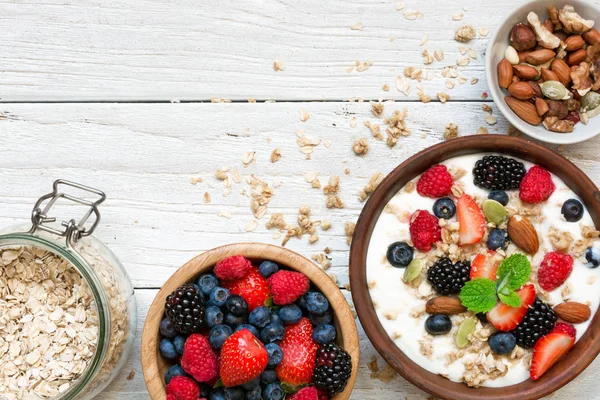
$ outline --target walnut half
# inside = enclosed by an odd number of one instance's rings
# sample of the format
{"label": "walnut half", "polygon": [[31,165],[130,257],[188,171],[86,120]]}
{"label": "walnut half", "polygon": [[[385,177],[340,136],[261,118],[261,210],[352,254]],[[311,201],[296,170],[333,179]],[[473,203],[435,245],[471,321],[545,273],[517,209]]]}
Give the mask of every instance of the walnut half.
{"label": "walnut half", "polygon": [[536,37],[540,45],[548,49],[554,49],[560,46],[561,42],[560,39],[547,29],[541,22],[538,16],[535,12],[530,12],[527,17],[529,23],[533,29],[536,34]]}
{"label": "walnut half", "polygon": [[573,6],[569,5],[565,5],[559,12],[559,19],[563,26],[564,31],[569,34],[582,34],[586,32],[591,29],[594,25],[594,21],[590,20],[586,20],[581,17],[575,10]]}
{"label": "walnut half", "polygon": [[543,122],[545,128],[551,131],[561,133],[569,133],[573,132],[574,126],[574,122],[567,120],[560,120],[556,117],[546,117]]}

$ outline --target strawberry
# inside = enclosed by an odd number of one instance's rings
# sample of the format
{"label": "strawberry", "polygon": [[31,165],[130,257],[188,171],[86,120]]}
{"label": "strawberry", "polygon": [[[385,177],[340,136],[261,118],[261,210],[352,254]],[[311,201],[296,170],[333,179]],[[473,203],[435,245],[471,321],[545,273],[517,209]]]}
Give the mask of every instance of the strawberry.
{"label": "strawberry", "polygon": [[488,250],[487,254],[478,254],[473,260],[471,264],[470,279],[473,280],[479,278],[487,278],[496,281],[497,277],[496,275],[499,265],[499,260],[495,258],[496,252],[492,250]]}
{"label": "strawberry", "polygon": [[268,283],[271,289],[274,304],[279,305],[284,305],[291,304],[308,291],[310,286],[310,282],[304,274],[297,272],[284,270],[280,270],[268,278]]}
{"label": "strawberry", "polygon": [[574,338],[575,340],[577,334],[576,329],[573,325],[568,323],[562,322],[558,322],[555,326],[551,333],[554,332],[560,332],[565,333]]}
{"label": "strawberry", "polygon": [[184,347],[184,351],[181,360],[181,365],[185,372],[191,375],[197,382],[208,382],[218,376],[218,357],[214,352],[207,338],[200,334],[191,334],[185,342]]}
{"label": "strawberry", "polygon": [[235,281],[227,282],[223,282],[223,287],[229,290],[232,295],[239,295],[246,301],[250,312],[256,308],[265,304],[265,302],[271,295],[270,287],[267,281],[259,272],[257,268],[253,268],[246,277]]}
{"label": "strawberry", "polygon": [[511,307],[503,303],[498,302],[495,307],[486,314],[488,321],[498,330],[506,332],[515,329],[525,316],[530,305],[532,305],[535,300],[535,290],[533,284],[528,284],[516,292],[520,297],[522,302],[520,307]]}
{"label": "strawberry", "polygon": [[573,267],[573,259],[570,255],[557,252],[551,252],[545,255],[538,270],[538,280],[540,287],[547,291],[551,291],[561,286],[571,274]]}
{"label": "strawberry", "polygon": [[459,223],[459,246],[467,245],[479,243],[485,234],[485,227],[486,225],[485,218],[480,208],[473,198],[467,194],[463,194],[457,201],[457,219]]}
{"label": "strawberry", "polygon": [[192,379],[187,377],[181,376],[174,376],[166,387],[167,400],[173,399],[174,400],[197,400],[200,394],[200,390],[196,382]]}
{"label": "strawberry", "polygon": [[412,242],[415,248],[421,251],[427,251],[431,250],[433,244],[441,239],[441,229],[439,225],[438,219],[427,211],[423,210],[417,210],[412,215],[410,219],[410,226],[409,228]]}
{"label": "strawberry", "polygon": [[536,204],[546,200],[551,196],[555,189],[555,185],[553,182],[550,172],[542,167],[535,165],[527,171],[522,180],[520,186],[520,191],[519,196],[522,201],[528,203]]}
{"label": "strawberry", "polygon": [[448,171],[445,165],[438,164],[431,167],[421,175],[417,183],[417,191],[421,196],[436,198],[443,197],[451,193],[451,189],[454,183],[451,175]]}
{"label": "strawberry", "polygon": [[313,330],[312,324],[307,318],[303,318],[297,323],[286,327],[284,338],[280,345],[284,355],[282,361],[276,369],[277,375],[281,382],[292,385],[303,385],[311,382],[316,361],[316,353],[318,346],[313,340],[312,336]]}
{"label": "strawberry", "polygon": [[251,262],[242,255],[234,255],[220,261],[215,265],[214,270],[215,275],[222,281],[231,281],[241,279],[247,276],[252,268]]}
{"label": "strawberry", "polygon": [[268,354],[262,342],[258,339],[247,329],[243,329],[232,334],[223,344],[221,351],[220,376],[224,386],[229,387],[241,385],[249,382],[261,375],[268,363]]}
{"label": "strawberry", "polygon": [[299,391],[289,398],[289,400],[319,400],[319,395],[317,389],[313,386],[308,386],[310,387],[305,387],[299,390]]}
{"label": "strawberry", "polygon": [[539,339],[534,348],[533,353],[530,371],[530,378],[533,380],[537,380],[552,366],[558,361],[573,347],[575,340],[572,336],[565,332],[555,331]]}

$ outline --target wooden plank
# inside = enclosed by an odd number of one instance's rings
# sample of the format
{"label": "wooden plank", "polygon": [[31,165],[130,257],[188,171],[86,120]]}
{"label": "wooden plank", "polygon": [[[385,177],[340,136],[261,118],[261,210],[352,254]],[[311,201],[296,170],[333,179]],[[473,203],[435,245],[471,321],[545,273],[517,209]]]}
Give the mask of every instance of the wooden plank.
{"label": "wooden plank", "polygon": [[[362,0],[304,1],[300,3],[290,0],[196,2],[188,0],[161,1],[147,0],[100,2],[89,0],[74,1],[50,0],[41,3],[18,0],[5,0],[0,5],[0,48],[0,101],[25,101],[208,100],[214,96],[240,100],[249,98],[287,100],[344,100],[351,97],[417,99],[415,81],[409,98],[395,90],[395,78],[408,66],[424,67],[422,51],[445,50],[445,59],[427,66],[433,79],[424,81],[425,92],[435,98],[436,92],[448,91],[455,100],[477,100],[486,89],[483,55],[488,39],[480,36],[464,46],[477,51],[477,59],[460,69],[461,75],[480,80],[474,87],[467,83],[449,91],[440,72],[444,66],[453,65],[463,56],[454,37],[454,31],[464,23],[493,29],[507,11],[519,4],[518,0],[498,2],[473,2],[468,0],[407,2],[403,11],[397,11],[398,1]],[[373,65],[365,72],[346,71],[358,61],[373,61]],[[405,18],[404,12],[421,11],[424,17],[412,21]],[[287,68],[277,73],[273,67],[274,60],[282,60]],[[452,15],[464,13],[463,21],[452,21]],[[351,30],[358,21],[362,23],[363,30]],[[419,46],[425,34],[429,35],[429,43]],[[392,87],[390,92],[381,90],[384,83]]]}

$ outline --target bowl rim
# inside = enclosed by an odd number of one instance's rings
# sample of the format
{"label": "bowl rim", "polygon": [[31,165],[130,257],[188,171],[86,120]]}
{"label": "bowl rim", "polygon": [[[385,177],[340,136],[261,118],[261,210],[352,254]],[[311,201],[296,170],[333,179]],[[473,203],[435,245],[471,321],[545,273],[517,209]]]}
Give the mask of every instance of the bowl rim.
{"label": "bowl rim", "polygon": [[369,198],[357,222],[351,247],[349,269],[353,300],[361,323],[367,336],[381,356],[402,376],[419,388],[442,399],[479,400],[533,400],[552,393],[572,380],[592,362],[600,351],[600,311],[596,313],[588,329],[568,355],[536,382],[529,379],[519,384],[498,388],[481,387],[476,389],[470,388],[465,383],[456,383],[426,370],[415,363],[397,347],[384,330],[376,314],[368,289],[366,275],[366,258],[371,235],[378,217],[389,200],[408,182],[434,164],[459,155],[488,152],[510,155],[540,164],[565,181],[570,188],[583,200],[596,226],[600,226],[600,193],[594,183],[577,167],[564,157],[541,145],[519,138],[500,135],[479,135],[454,139],[434,145],[410,157],[388,174]]}
{"label": "bowl rim", "polygon": [[[507,22],[520,12],[533,4],[548,4],[548,0],[533,0],[523,2],[506,14],[498,24],[493,31],[486,46],[485,65],[485,72],[488,85],[489,91],[497,107],[505,118],[513,125],[526,135],[536,139],[547,143],[560,144],[573,144],[583,142],[592,139],[600,134],[600,126],[594,133],[589,136],[583,137],[572,133],[564,134],[557,139],[551,139],[547,136],[537,131],[545,128],[541,126],[534,126],[527,123],[520,119],[505,103],[504,98],[507,94],[498,86],[492,84],[496,70],[496,65],[492,63],[492,50],[495,44],[502,41],[499,37],[499,28],[507,24]],[[600,10],[594,3],[577,0],[561,0],[558,4],[573,4],[576,8],[578,4],[584,4],[596,9],[600,16]],[[527,20],[524,15],[523,21]]]}
{"label": "bowl rim", "polygon": [[242,242],[220,246],[206,251],[188,261],[173,274],[163,285],[156,295],[148,311],[144,325],[142,335],[140,356],[145,383],[150,396],[154,400],[164,400],[166,393],[162,374],[160,370],[161,365],[165,363],[161,358],[158,351],[159,339],[159,325],[164,313],[164,298],[184,282],[189,282],[219,261],[229,256],[240,254],[250,259],[268,259],[274,261],[288,269],[301,272],[317,287],[326,295],[334,312],[335,319],[342,333],[342,347],[352,356],[352,373],[345,390],[331,398],[335,400],[345,400],[349,398],[354,386],[357,377],[360,353],[359,338],[354,316],[347,301],[336,283],[321,269],[311,261],[296,252],[276,245],[254,242]]}

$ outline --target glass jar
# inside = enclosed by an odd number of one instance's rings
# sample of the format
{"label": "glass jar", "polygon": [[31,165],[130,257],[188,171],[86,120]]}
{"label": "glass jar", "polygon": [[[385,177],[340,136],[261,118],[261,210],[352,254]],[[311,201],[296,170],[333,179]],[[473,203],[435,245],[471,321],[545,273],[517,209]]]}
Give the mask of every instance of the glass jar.
{"label": "glass jar", "polygon": [[[0,399],[25,399],[82,400],[92,399],[112,381],[126,361],[132,350],[136,329],[136,304],[132,285],[121,263],[107,247],[92,235],[101,220],[98,205],[107,199],[103,192],[72,182],[59,180],[54,183],[54,191],[40,198],[32,210],[32,226],[12,228],[0,233],[0,280],[4,271],[4,282],[0,281],[0,306],[4,305],[10,311],[21,306],[15,298],[14,291],[18,292],[18,279],[14,278],[18,271],[26,276],[35,276],[42,287],[54,286],[56,280],[68,285],[73,281],[73,296],[66,301],[69,307],[78,306],[76,314],[64,312],[62,319],[57,319],[63,311],[62,304],[56,315],[51,316],[56,323],[54,337],[63,332],[70,335],[73,341],[86,335],[92,344],[83,351],[88,353],[84,363],[82,354],[53,354],[53,345],[41,347],[41,351],[27,359],[27,349],[35,339],[30,337],[19,356],[23,359],[11,361],[10,369],[16,367],[19,378],[17,386],[7,387],[9,381],[0,377]],[[52,371],[44,371],[48,365],[37,364],[37,354],[43,359],[58,363],[57,368],[69,369],[71,359],[79,360],[74,369],[81,368],[70,381],[66,379],[57,390],[46,378]],[[60,207],[60,202],[87,208],[81,220],[71,219],[57,226],[55,218],[48,216],[53,207]],[[22,260],[33,261],[32,271],[42,264],[38,271],[27,272],[27,266]],[[63,189],[84,193],[82,197],[65,193]],[[33,387],[26,386],[35,376],[39,380]],[[75,331],[74,326],[83,327],[85,323],[89,330]],[[15,356],[0,350],[0,358]],[[21,320],[8,321],[14,325],[22,322],[25,317],[18,316]],[[41,319],[30,321],[35,318],[28,316],[26,322],[35,323]],[[45,262],[58,269],[49,271]],[[77,304],[72,303],[78,296],[82,296]],[[42,303],[36,307],[48,307],[48,303]],[[24,386],[27,388],[20,393],[15,391]],[[71,274],[66,278],[65,265]],[[30,286],[35,289],[38,285],[37,281]],[[15,301],[16,306],[11,308],[10,301]],[[47,312],[41,311],[43,321]],[[0,349],[3,343],[0,330]],[[93,200],[85,199],[91,195],[95,196]],[[0,315],[0,326],[4,316]],[[33,368],[36,375],[31,377]],[[74,323],[75,317],[80,324]],[[29,292],[29,297],[36,297]]]}

